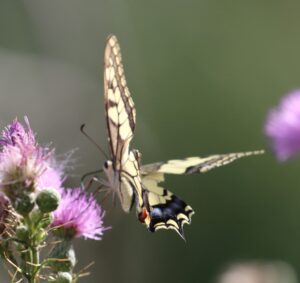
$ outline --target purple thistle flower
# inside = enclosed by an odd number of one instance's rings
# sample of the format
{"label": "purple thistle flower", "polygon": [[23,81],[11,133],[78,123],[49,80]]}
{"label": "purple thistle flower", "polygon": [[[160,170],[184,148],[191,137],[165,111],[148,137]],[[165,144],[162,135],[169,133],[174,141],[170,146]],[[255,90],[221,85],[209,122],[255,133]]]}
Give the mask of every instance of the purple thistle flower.
{"label": "purple thistle flower", "polygon": [[27,118],[25,116],[26,130],[16,118],[10,125],[8,125],[2,133],[0,140],[1,149],[0,152],[0,181],[1,187],[11,198],[12,196],[10,192],[14,184],[21,184],[22,189],[28,189],[31,191],[40,190],[46,187],[51,187],[57,189],[61,188],[62,182],[62,168],[58,166],[54,158],[54,151],[46,147],[39,146],[36,140]]}
{"label": "purple thistle flower", "polygon": [[300,152],[300,90],[295,90],[283,98],[278,106],[270,111],[265,126],[265,134],[270,138],[272,145],[274,151],[277,157],[280,161],[284,161],[295,155]]}
{"label": "purple thistle flower", "polygon": [[73,189],[68,189],[60,190],[61,194],[61,200],[58,209],[54,213],[54,220],[51,227],[61,227],[65,231],[64,235],[67,235],[73,237],[82,237],[97,240],[101,240],[103,233],[111,227],[104,227],[103,220],[105,213],[97,202],[93,195],[85,192],[80,188],[75,188]]}
{"label": "purple thistle flower", "polygon": [[0,145],[5,146],[9,145],[16,146],[17,144],[21,144],[29,146],[35,146],[36,140],[35,142],[35,137],[30,126],[28,118],[25,115],[24,119],[27,127],[27,133],[26,131],[22,125],[18,122],[17,118],[15,118],[11,124],[6,127],[2,133],[2,135],[0,138]]}

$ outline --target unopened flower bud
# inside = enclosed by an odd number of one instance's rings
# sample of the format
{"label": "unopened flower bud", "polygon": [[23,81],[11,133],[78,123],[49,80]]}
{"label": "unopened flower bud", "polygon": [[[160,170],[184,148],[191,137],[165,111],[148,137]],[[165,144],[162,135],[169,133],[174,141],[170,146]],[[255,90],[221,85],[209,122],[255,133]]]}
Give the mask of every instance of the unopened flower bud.
{"label": "unopened flower bud", "polygon": [[36,227],[38,227],[43,228],[43,229],[48,227],[53,221],[53,217],[52,213],[44,213],[39,210],[40,209],[36,209],[31,212],[31,217],[32,221]]}
{"label": "unopened flower bud", "polygon": [[59,204],[60,199],[60,195],[56,190],[51,188],[48,188],[43,190],[37,195],[36,202],[41,212],[46,213],[48,213],[56,210]]}
{"label": "unopened flower bud", "polygon": [[47,236],[47,232],[42,228],[39,228],[36,233],[36,240],[39,242],[41,242],[45,240]]}
{"label": "unopened flower bud", "polygon": [[16,235],[17,239],[23,242],[26,242],[27,241],[29,236],[29,232],[27,227],[23,225],[20,225],[16,227]]}
{"label": "unopened flower bud", "polygon": [[33,193],[25,193],[18,195],[18,196],[14,203],[15,210],[22,215],[26,215],[30,213],[32,210],[34,206],[34,197]]}
{"label": "unopened flower bud", "polygon": [[46,213],[48,214],[44,214],[44,216],[40,223],[40,227],[42,228],[46,228],[53,222],[54,218],[52,213]]}

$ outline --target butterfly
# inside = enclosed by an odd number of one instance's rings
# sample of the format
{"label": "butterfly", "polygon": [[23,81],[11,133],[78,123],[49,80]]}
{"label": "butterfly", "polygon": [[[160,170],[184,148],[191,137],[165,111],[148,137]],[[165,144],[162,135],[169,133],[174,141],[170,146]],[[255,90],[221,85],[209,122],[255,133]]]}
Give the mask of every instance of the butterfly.
{"label": "butterfly", "polygon": [[101,182],[106,186],[114,191],[118,196],[123,210],[128,213],[136,204],[137,215],[139,220],[146,225],[149,231],[154,232],[161,229],[173,229],[184,239],[183,224],[191,224],[191,218],[194,213],[192,207],[168,190],[163,187],[164,177],[165,174],[182,174],[187,175],[195,173],[202,173],[210,170],[230,163],[239,158],[263,153],[263,151],[257,151],[214,155],[206,157],[193,157],[176,160],[171,160],[164,162],[159,162],[147,165],[141,165],[141,155],[138,150],[130,149],[130,143],[134,135],[136,123],[136,109],[126,82],[119,43],[115,35],[110,35],[107,40],[104,55],[104,99],[106,119],[106,123],[108,134],[108,142],[110,150],[110,159],[104,162],[103,169],[106,176],[106,180]]}

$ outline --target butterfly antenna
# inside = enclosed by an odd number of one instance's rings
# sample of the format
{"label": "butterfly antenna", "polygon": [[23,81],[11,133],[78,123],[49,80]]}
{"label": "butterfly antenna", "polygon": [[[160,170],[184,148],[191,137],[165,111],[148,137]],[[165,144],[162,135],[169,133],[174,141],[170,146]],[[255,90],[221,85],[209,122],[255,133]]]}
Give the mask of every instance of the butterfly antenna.
{"label": "butterfly antenna", "polygon": [[105,157],[106,159],[110,159],[109,158],[105,152],[99,145],[99,144],[96,143],[94,139],[89,136],[85,131],[84,129],[85,125],[86,124],[82,124],[80,128],[81,133],[92,143],[96,146]]}

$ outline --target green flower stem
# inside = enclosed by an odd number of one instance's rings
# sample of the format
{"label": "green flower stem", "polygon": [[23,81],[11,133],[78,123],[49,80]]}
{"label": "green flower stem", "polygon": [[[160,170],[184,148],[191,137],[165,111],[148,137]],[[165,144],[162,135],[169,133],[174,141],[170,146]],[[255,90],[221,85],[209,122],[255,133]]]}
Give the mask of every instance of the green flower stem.
{"label": "green flower stem", "polygon": [[39,271],[39,249],[37,247],[33,246],[32,249],[32,265],[33,263],[32,270],[32,274],[33,280],[29,282],[31,283],[35,283],[36,282],[36,278]]}
{"label": "green flower stem", "polygon": [[26,261],[24,265],[26,267],[23,271],[23,272],[26,277],[28,281],[28,283],[36,283],[37,281],[38,275],[40,268],[39,269],[40,263],[40,254],[39,256],[40,250],[40,244],[42,240],[42,237],[40,237],[39,228],[39,223],[42,219],[42,217],[37,218],[39,219],[34,219],[29,215],[25,217],[24,218],[24,223],[28,228],[29,233],[29,237],[28,241],[25,245],[25,247],[27,251],[25,254],[24,259]]}

